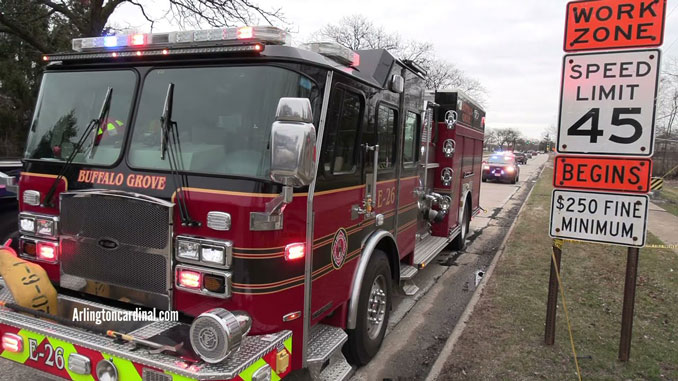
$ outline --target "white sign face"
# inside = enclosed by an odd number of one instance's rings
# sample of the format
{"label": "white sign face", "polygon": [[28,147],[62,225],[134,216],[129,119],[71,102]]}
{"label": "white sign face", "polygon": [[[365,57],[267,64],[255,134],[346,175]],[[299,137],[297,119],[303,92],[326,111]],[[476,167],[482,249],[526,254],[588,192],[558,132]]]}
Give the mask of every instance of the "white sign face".
{"label": "white sign face", "polygon": [[645,243],[648,209],[648,195],[628,195],[593,192],[554,190],[552,196],[550,232],[550,237],[642,247]]}
{"label": "white sign face", "polygon": [[654,136],[655,102],[659,71],[660,51],[656,49],[605,53],[564,55],[557,151],[563,153],[629,155],[636,156],[651,156],[653,152]]}

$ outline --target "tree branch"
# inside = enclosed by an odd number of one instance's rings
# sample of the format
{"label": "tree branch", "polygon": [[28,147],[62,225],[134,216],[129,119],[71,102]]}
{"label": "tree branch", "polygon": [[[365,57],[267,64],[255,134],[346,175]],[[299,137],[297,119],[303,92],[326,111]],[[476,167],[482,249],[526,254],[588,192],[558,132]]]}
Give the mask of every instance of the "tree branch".
{"label": "tree branch", "polygon": [[5,26],[8,32],[18,37],[30,45],[34,48],[42,53],[48,53],[53,51],[46,46],[35,38],[29,33],[27,33],[18,26],[11,21],[6,18],[3,13],[0,13],[0,24]]}

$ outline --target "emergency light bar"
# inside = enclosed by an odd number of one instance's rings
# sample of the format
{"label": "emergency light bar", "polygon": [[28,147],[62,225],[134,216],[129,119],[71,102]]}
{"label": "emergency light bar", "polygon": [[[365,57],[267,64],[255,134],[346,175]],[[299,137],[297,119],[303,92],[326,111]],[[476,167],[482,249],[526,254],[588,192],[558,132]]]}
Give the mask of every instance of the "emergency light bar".
{"label": "emergency light bar", "polygon": [[309,50],[327,57],[336,61],[346,66],[358,67],[360,64],[360,58],[359,54],[348,48],[333,42],[316,42],[302,45],[301,48],[304,49]]}
{"label": "emergency light bar", "polygon": [[72,40],[72,50],[79,52],[96,50],[100,51],[114,51],[129,48],[163,48],[183,47],[232,45],[236,43],[261,42],[262,43],[280,45],[289,43],[289,37],[288,33],[278,28],[270,26],[246,26],[235,28],[226,28],[203,30],[181,31],[162,33],[134,34],[97,37],[77,38]]}

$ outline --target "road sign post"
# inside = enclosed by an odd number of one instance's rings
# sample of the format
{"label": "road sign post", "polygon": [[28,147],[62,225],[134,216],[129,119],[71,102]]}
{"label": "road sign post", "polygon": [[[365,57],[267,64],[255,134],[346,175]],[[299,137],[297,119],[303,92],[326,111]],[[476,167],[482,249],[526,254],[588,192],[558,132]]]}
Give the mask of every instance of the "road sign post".
{"label": "road sign post", "polygon": [[553,251],[553,255],[551,262],[549,281],[545,330],[545,345],[553,345],[555,341],[555,333],[557,305],[558,291],[558,274],[560,273],[561,253],[562,240],[554,240],[552,249]]}
{"label": "road sign post", "polygon": [[625,362],[629,360],[630,354],[635,297],[639,252],[639,248],[628,248],[625,282],[623,306],[622,311],[622,322],[620,338],[619,355],[619,360]]}

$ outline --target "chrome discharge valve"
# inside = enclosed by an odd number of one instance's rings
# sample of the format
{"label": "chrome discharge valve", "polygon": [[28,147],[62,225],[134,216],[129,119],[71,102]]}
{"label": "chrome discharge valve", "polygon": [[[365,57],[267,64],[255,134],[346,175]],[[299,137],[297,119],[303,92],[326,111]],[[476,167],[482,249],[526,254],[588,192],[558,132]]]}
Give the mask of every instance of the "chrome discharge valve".
{"label": "chrome discharge valve", "polygon": [[231,312],[222,308],[214,308],[199,315],[193,322],[190,328],[190,342],[195,353],[199,355],[201,359],[208,363],[219,363],[238,350],[240,347],[243,337],[249,333],[252,324],[250,316],[244,312],[238,311]]}

